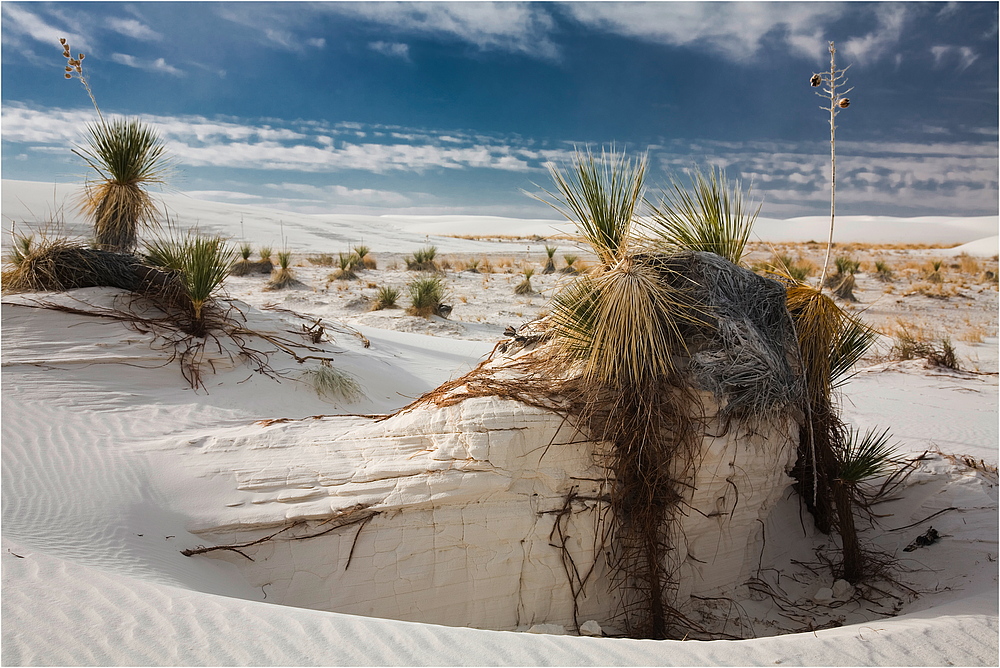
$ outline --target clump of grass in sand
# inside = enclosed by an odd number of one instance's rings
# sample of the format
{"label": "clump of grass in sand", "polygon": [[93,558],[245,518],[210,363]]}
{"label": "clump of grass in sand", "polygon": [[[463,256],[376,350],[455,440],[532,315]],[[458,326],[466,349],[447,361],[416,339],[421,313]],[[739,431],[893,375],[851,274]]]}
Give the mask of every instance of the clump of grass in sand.
{"label": "clump of grass in sand", "polygon": [[839,298],[845,301],[852,302],[858,301],[853,293],[856,283],[855,275],[860,267],[860,262],[851,258],[845,256],[841,256],[836,258],[834,262],[836,270],[834,274],[827,276],[824,287],[828,287]]}
{"label": "clump of grass in sand", "polygon": [[481,273],[479,268],[481,260],[474,258],[470,258],[466,263],[464,270],[470,273]]}
{"label": "clump of grass in sand", "polygon": [[256,268],[259,273],[269,274],[273,271],[274,267],[272,259],[272,248],[268,246],[261,246],[258,251],[259,259],[256,263]]}
{"label": "clump of grass in sand", "polygon": [[755,263],[750,269],[756,272],[763,274],[775,274],[789,278],[797,282],[804,282],[814,268],[811,264],[802,262],[797,262],[789,255],[775,252],[770,260],[766,262]]}
{"label": "clump of grass in sand", "polygon": [[440,277],[429,277],[416,279],[407,284],[411,305],[407,310],[407,314],[428,318],[433,315],[440,314],[444,293],[444,285]]}
{"label": "clump of grass in sand", "polygon": [[898,322],[893,335],[893,344],[888,354],[890,359],[899,360],[924,359],[931,365],[960,371],[960,365],[956,351],[949,337],[945,336],[939,337],[930,336],[926,331],[909,323]]}
{"label": "clump of grass in sand", "polygon": [[397,303],[400,294],[398,289],[390,286],[381,286],[378,290],[375,300],[372,305],[371,310],[375,311],[385,309],[398,308]]}
{"label": "clump of grass in sand", "polygon": [[332,401],[341,400],[352,403],[364,395],[360,385],[355,379],[345,372],[332,366],[328,360],[322,360],[319,366],[303,371],[303,378],[309,382],[321,398]]}
{"label": "clump of grass in sand", "polygon": [[354,270],[357,265],[357,257],[355,254],[343,253],[338,253],[338,268],[335,272],[331,274],[329,278],[333,280],[356,280],[358,277]]}
{"label": "clump of grass in sand", "polygon": [[431,246],[416,250],[410,257],[406,258],[407,269],[411,271],[437,271],[438,267],[434,261],[437,251],[436,247]]}
{"label": "clump of grass in sand", "polygon": [[893,272],[891,267],[885,260],[877,259],[874,263],[876,277],[879,281],[886,282],[890,282],[893,276]]}
{"label": "clump of grass in sand", "polygon": [[334,259],[331,253],[324,253],[307,256],[307,259],[311,264],[321,266],[332,266],[334,263]]}
{"label": "clump of grass in sand", "polygon": [[932,260],[925,275],[925,280],[931,283],[940,284],[944,282],[944,279],[941,270],[944,263],[940,260]]}
{"label": "clump of grass in sand", "polygon": [[550,274],[555,273],[556,269],[555,270],[554,254],[559,249],[555,246],[550,246],[546,243],[545,248],[547,256],[542,272],[542,274]]}
{"label": "clump of grass in sand", "polygon": [[521,295],[528,295],[537,294],[531,284],[530,280],[534,274],[534,268],[523,268],[523,274],[524,278],[514,289],[514,294]]}
{"label": "clump of grass in sand", "polygon": [[272,290],[282,289],[290,287],[299,283],[290,267],[291,265],[291,251],[284,250],[277,253],[278,267],[274,270],[270,279],[267,284],[265,289]]}
{"label": "clump of grass in sand", "polygon": [[59,236],[41,235],[37,237],[15,233],[12,242],[12,248],[4,259],[7,263],[2,274],[2,289],[4,294],[21,292],[60,291],[83,287],[110,286],[131,290],[136,288],[138,280],[133,267],[139,261],[133,256],[86,248],[82,243]]}

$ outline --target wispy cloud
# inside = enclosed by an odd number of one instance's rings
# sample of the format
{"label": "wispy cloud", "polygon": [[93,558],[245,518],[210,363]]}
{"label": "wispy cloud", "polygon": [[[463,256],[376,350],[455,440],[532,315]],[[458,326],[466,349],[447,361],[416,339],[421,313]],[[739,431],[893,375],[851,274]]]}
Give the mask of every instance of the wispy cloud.
{"label": "wispy cloud", "polygon": [[110,56],[110,60],[129,67],[176,76],[184,76],[185,72],[171,65],[167,64],[164,58],[158,58],[151,60],[141,59],[131,55],[118,53],[114,53]]}
{"label": "wispy cloud", "polygon": [[23,5],[6,2],[0,5],[5,21],[4,22],[5,40],[14,35],[27,37],[50,46],[55,50],[58,46],[58,38],[66,37],[74,49],[89,51],[92,47],[90,40],[75,29],[56,27],[36,14],[25,9]]}
{"label": "wispy cloud", "polygon": [[878,25],[876,29],[864,35],[847,39],[842,46],[844,53],[860,63],[872,63],[898,46],[902,34],[908,11],[906,5],[899,3],[879,3],[874,10]]}
{"label": "wispy cloud", "polygon": [[930,51],[934,59],[934,67],[952,66],[959,72],[964,71],[978,59],[978,55],[969,47],[965,46],[956,46],[939,45],[931,47]]}
{"label": "wispy cloud", "polygon": [[127,19],[110,17],[107,22],[107,26],[112,30],[121,34],[140,40],[154,40],[158,41],[163,39],[162,35],[154,31],[146,25],[135,19]]}
{"label": "wispy cloud", "polygon": [[550,35],[556,24],[543,3],[507,2],[371,2],[320,4],[323,10],[350,16],[387,26],[402,34],[421,34],[450,37],[473,45],[483,50],[495,50],[521,53],[544,58],[555,58],[559,52]]}

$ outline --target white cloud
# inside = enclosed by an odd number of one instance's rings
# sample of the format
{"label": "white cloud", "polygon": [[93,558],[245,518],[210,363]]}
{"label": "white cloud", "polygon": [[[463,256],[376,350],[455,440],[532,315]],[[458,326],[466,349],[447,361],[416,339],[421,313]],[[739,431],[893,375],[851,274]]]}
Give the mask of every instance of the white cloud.
{"label": "white cloud", "polygon": [[404,43],[392,43],[381,41],[369,43],[369,48],[377,52],[390,57],[397,57],[405,60],[409,60],[409,46]]}
{"label": "white cloud", "polygon": [[7,40],[11,33],[27,36],[52,47],[53,51],[59,48],[59,37],[66,38],[74,50],[74,55],[80,51],[91,51],[91,45],[89,40],[79,33],[72,30],[57,28],[51,25],[37,15],[23,8],[23,6],[9,3],[1,3],[0,8],[5,19],[3,26]]}
{"label": "white cloud", "polygon": [[557,57],[557,49],[549,35],[555,24],[542,3],[504,2],[357,2],[319,4],[322,9],[364,19],[391,27],[403,33],[448,36],[474,45],[481,49],[517,52],[545,58]]}
{"label": "white cloud", "polygon": [[120,64],[133,68],[168,74],[175,76],[184,76],[184,71],[166,63],[165,59],[159,58],[152,60],[147,60],[139,59],[131,55],[118,53],[115,53],[110,56],[111,60]]}
{"label": "white cloud", "polygon": [[905,5],[896,3],[882,3],[877,5],[875,11],[878,24],[877,29],[863,36],[849,38],[842,46],[844,53],[859,62],[869,63],[877,60],[899,44],[907,14],[907,9]]}
{"label": "white cloud", "polygon": [[124,19],[112,17],[108,19],[108,27],[112,30],[121,34],[140,40],[163,40],[162,36],[139,21],[134,19]]}
{"label": "white cloud", "polygon": [[942,67],[946,65],[953,65],[958,72],[962,72],[970,66],[978,59],[978,55],[969,47],[965,46],[960,46],[937,45],[931,47],[930,51],[934,59],[934,67]]}

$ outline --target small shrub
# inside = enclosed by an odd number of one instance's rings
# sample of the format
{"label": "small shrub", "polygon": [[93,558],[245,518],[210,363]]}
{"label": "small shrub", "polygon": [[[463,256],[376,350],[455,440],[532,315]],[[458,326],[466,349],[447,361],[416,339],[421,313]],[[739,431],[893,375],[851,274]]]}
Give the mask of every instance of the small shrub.
{"label": "small shrub", "polygon": [[943,262],[940,260],[935,260],[930,263],[930,269],[926,272],[925,279],[929,282],[939,284],[944,282],[943,276],[941,272]]}
{"label": "small shrub", "polygon": [[431,277],[412,280],[407,286],[412,305],[406,312],[411,315],[426,317],[440,313],[444,292],[444,285],[439,277]]}
{"label": "small shrub", "polygon": [[434,261],[437,251],[436,247],[430,246],[415,251],[412,256],[406,258],[407,269],[413,271],[437,271],[438,267]]}
{"label": "small shrub", "polygon": [[844,256],[840,256],[835,259],[835,266],[838,274],[844,275],[849,274],[853,275],[857,273],[860,267],[860,262],[851,258]]}
{"label": "small shrub", "polygon": [[904,323],[900,323],[894,336],[894,342],[889,354],[890,359],[902,360],[919,359],[926,359],[929,365],[956,370],[960,370],[960,366],[956,352],[950,338],[942,337],[935,339],[926,335],[921,329]]}
{"label": "small shrub", "polygon": [[465,270],[471,273],[479,273],[479,268],[480,260],[476,259],[468,259]]}
{"label": "small shrub", "polygon": [[249,259],[252,253],[252,248],[251,244],[244,242],[239,247],[240,260],[234,263],[231,273],[232,275],[241,276],[246,275],[254,271],[255,263]]}
{"label": "small shrub", "polygon": [[331,266],[335,263],[332,254],[325,253],[323,254],[312,255],[307,257],[308,261],[312,264],[320,266]]}
{"label": "small shrub", "polygon": [[274,267],[272,260],[272,249],[267,246],[262,246],[259,250],[259,259],[256,264],[256,268],[259,273],[265,274],[269,274],[273,271]]}
{"label": "small shrub", "polygon": [[397,303],[400,291],[396,288],[388,286],[381,286],[378,290],[375,300],[372,306],[373,311],[381,310],[385,309],[398,308]]}
{"label": "small shrub", "polygon": [[266,288],[271,290],[282,289],[298,284],[298,282],[290,268],[291,255],[290,251],[282,251],[277,253],[278,264],[278,268],[273,271],[271,278],[267,284]]}
{"label": "small shrub", "polygon": [[886,261],[880,259],[875,261],[875,271],[877,279],[883,282],[888,282],[892,280],[893,271],[892,270]]}
{"label": "small shrub", "polygon": [[479,265],[478,265],[480,273],[488,274],[492,274],[494,271],[494,267],[488,258],[483,258]]}
{"label": "small shrub", "polygon": [[357,260],[357,269],[363,269],[372,270],[377,269],[377,262],[370,254],[370,248],[363,245],[358,245],[352,249]]}

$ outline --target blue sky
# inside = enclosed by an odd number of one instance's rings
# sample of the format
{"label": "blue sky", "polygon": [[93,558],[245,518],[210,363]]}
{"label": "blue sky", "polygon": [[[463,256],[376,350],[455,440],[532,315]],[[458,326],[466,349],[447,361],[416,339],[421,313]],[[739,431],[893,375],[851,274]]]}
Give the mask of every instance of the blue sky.
{"label": "blue sky", "polygon": [[718,165],[753,188],[771,218],[821,214],[829,211],[829,123],[808,77],[829,67],[828,40],[837,41],[839,66],[848,66],[851,106],[837,117],[838,213],[900,216],[996,214],[998,198],[998,3],[837,3],[831,2],[655,3],[266,3],[24,3],[4,1],[2,7],[2,166],[4,179],[82,182],[87,168],[69,151],[95,113],[80,82],[64,80],[59,36],[85,55],[85,71],[104,114],[138,115],[158,128],[174,158],[171,188],[208,199],[318,213],[460,213],[552,218],[555,212],[520,192],[550,185],[546,164],[567,164],[575,147],[615,145],[633,152],[648,151],[653,188],[694,165]]}

